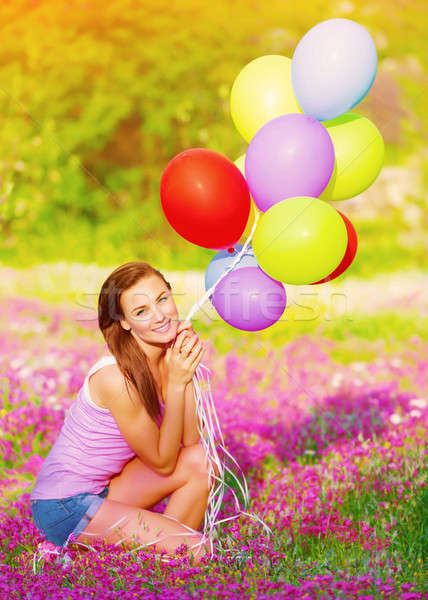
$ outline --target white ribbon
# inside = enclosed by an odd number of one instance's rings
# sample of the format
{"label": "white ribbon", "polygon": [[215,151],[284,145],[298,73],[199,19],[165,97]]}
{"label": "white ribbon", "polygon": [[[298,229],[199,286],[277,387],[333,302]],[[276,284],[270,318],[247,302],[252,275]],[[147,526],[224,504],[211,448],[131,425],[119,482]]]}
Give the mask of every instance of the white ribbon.
{"label": "white ribbon", "polygon": [[[242,514],[259,521],[267,532],[269,540],[272,531],[261,519],[242,510],[238,499],[233,488],[230,488],[236,504],[236,508],[239,512],[233,516],[220,520],[215,520],[220,509],[224,495],[225,483],[224,478],[225,470],[233,477],[238,486],[246,505],[249,506],[249,495],[247,483],[244,474],[242,484],[237,476],[220,460],[217,450],[215,439],[217,434],[221,441],[218,447],[240,468],[233,456],[225,449],[223,437],[213,402],[209,377],[204,381],[201,371],[201,367],[210,373],[210,369],[199,363],[194,378],[198,429],[208,462],[210,494],[204,520],[204,537],[209,539],[212,549],[216,525],[237,518]],[[252,238],[261,213],[258,211],[251,232],[243,247],[234,260],[219,278],[191,308],[185,320],[189,321],[211,295],[220,282],[235,266],[241,259],[244,254],[251,254],[246,250]],[[215,474],[212,461],[218,466],[219,478]],[[211,487],[212,479],[216,479],[220,484],[215,487]],[[233,552],[229,549],[223,550],[219,536],[217,536],[219,545],[222,550]],[[204,392],[202,388],[208,387],[208,393]],[[202,423],[202,432],[199,424]]]}

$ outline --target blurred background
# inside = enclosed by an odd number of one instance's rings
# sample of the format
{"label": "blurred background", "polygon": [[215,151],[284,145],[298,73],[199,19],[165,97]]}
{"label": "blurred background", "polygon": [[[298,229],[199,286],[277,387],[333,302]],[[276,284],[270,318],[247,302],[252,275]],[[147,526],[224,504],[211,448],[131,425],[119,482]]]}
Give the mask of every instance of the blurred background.
{"label": "blurred background", "polygon": [[0,259],[5,266],[26,267],[43,262],[69,261],[113,266],[136,258],[154,262],[158,267],[171,270],[204,269],[215,252],[195,246],[178,235],[166,221],[159,200],[160,177],[169,160],[185,148],[204,147],[219,151],[234,161],[248,147],[233,125],[229,109],[229,95],[234,79],[245,64],[262,54],[279,53],[291,58],[299,40],[314,24],[332,17],[352,18],[367,28],[376,43],[379,61],[376,80],[367,97],[353,110],[373,120],[386,142],[385,164],[376,182],[358,197],[334,204],[354,222],[359,238],[358,254],[344,277],[427,266],[428,259],[426,230],[428,223],[425,201],[427,178],[427,122],[426,95],[428,88],[426,18],[423,1],[319,1],[297,2],[242,0],[203,3],[196,0],[108,0],[16,0],[1,3],[0,95],[2,122],[0,145]]}

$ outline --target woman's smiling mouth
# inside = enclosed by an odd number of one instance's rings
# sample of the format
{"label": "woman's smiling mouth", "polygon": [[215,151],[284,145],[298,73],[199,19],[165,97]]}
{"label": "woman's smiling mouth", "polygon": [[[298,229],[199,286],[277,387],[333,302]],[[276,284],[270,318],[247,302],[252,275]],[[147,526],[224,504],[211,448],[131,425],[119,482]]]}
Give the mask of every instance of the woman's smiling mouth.
{"label": "woman's smiling mouth", "polygon": [[153,330],[155,332],[159,333],[163,333],[169,330],[171,321],[170,319],[167,323],[162,326],[158,328]]}

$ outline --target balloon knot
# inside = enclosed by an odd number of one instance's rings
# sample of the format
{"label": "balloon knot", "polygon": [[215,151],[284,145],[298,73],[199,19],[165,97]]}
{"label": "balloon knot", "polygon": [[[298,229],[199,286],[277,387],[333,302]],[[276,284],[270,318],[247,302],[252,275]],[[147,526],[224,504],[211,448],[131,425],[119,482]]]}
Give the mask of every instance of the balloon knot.
{"label": "balloon knot", "polygon": [[229,253],[233,253],[235,251],[234,247],[230,248],[228,250]]}

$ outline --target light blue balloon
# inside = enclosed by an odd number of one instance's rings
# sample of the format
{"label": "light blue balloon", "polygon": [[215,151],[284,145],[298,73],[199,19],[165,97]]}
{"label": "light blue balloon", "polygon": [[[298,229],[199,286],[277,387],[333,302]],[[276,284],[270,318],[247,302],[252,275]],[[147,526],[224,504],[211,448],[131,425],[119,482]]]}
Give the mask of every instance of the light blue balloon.
{"label": "light blue balloon", "polygon": [[309,30],[299,42],[292,57],[291,72],[293,89],[297,100],[303,112],[321,121],[336,118],[359,104],[369,91],[375,79],[377,68],[377,51],[373,40],[368,31],[360,24],[349,19],[337,18],[323,21]]}
{"label": "light blue balloon", "polygon": [[[205,274],[205,291],[207,291],[221,276],[231,264],[242,249],[244,245],[242,244],[234,244],[234,250],[231,254],[228,250],[219,251],[211,260],[207,267]],[[251,245],[249,245],[239,261],[235,266],[233,270],[245,267],[257,267],[258,265],[257,261],[255,258]]]}

